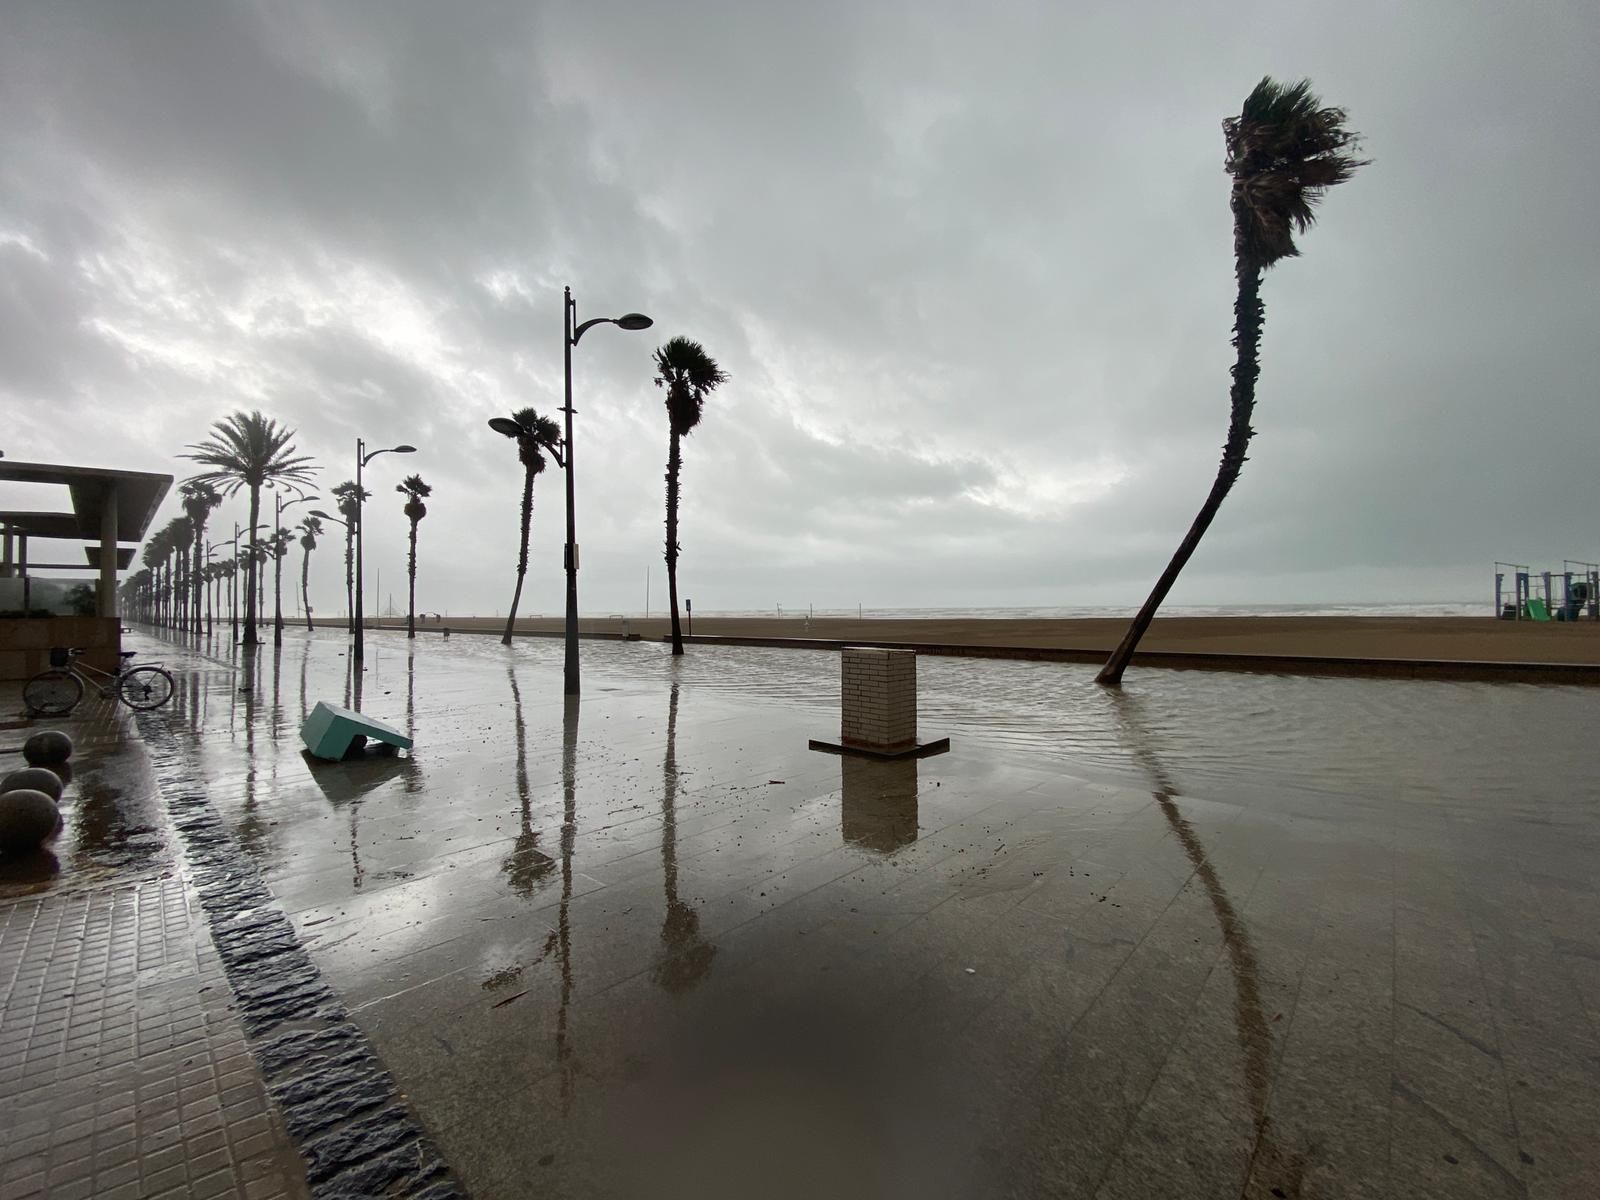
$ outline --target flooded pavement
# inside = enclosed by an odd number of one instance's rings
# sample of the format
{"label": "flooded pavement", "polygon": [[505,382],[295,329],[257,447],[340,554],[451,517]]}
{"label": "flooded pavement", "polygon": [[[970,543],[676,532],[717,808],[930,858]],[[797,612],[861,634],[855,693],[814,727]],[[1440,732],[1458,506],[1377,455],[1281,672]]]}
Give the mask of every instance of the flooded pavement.
{"label": "flooded pavement", "polygon": [[[1587,761],[1581,689],[1143,672],[1121,694],[1095,688],[1089,667],[922,659],[922,732],[955,739],[951,753],[917,762],[874,764],[807,751],[807,739],[837,732],[837,655],[703,646],[676,663],[658,645],[584,642],[584,697],[563,699],[559,640],[370,636],[365,672],[352,676],[342,634],[293,631],[282,650],[167,654],[182,678],[172,709],[141,720],[224,832],[215,869],[242,855],[287,915],[316,987],[352,1019],[440,1153],[474,1196],[1580,1196],[1600,1188],[1600,901],[1595,882],[1600,823]],[[323,765],[303,755],[296,729],[317,699],[356,707],[414,736],[414,755]]]}

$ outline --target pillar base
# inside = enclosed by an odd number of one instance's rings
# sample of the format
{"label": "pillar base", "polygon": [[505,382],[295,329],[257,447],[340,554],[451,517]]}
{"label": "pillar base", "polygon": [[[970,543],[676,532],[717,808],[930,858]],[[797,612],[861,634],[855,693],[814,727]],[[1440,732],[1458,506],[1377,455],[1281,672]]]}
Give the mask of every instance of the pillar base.
{"label": "pillar base", "polygon": [[809,749],[833,754],[857,756],[884,761],[892,761],[926,757],[944,753],[950,750],[950,739],[946,737],[923,743],[914,744],[908,748],[897,750],[883,750],[862,746],[811,739],[808,743]]}

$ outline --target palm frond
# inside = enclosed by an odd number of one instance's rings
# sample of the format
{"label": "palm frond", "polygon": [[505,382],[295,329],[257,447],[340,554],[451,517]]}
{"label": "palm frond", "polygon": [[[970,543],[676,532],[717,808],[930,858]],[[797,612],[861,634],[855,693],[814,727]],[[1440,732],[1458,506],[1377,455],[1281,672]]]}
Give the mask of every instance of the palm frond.
{"label": "palm frond", "polygon": [[215,422],[206,440],[188,446],[183,457],[210,469],[195,473],[188,482],[213,485],[224,494],[232,494],[243,487],[260,487],[273,480],[291,483],[306,483],[317,469],[309,456],[295,455],[294,430],[254,410],[250,413],[235,412]]}
{"label": "palm frond", "polygon": [[1293,235],[1305,232],[1315,222],[1315,210],[1328,189],[1346,181],[1368,161],[1354,156],[1360,136],[1347,128],[1348,113],[1342,108],[1327,106],[1312,92],[1309,80],[1284,85],[1266,76],[1248,95],[1238,116],[1223,121],[1227,153],[1224,167],[1234,180],[1232,203],[1235,220],[1236,254],[1243,263],[1263,268],[1298,254]]}
{"label": "palm frond", "polygon": [[681,335],[670,339],[656,350],[654,357],[658,373],[655,382],[667,392],[666,404],[672,429],[680,435],[686,435],[697,426],[702,416],[705,400],[709,393],[726,381],[727,376],[699,343]]}

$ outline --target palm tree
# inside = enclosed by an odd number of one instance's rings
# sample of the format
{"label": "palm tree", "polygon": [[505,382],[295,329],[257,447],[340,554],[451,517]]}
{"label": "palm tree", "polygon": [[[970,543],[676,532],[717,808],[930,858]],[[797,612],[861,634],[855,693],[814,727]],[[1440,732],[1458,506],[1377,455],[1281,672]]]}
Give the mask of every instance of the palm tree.
{"label": "palm tree", "polygon": [[396,487],[396,491],[407,496],[408,500],[403,510],[410,522],[408,572],[409,585],[408,608],[408,638],[415,638],[415,598],[416,550],[418,523],[428,512],[423,500],[431,494],[431,486],[425,483],[419,473],[408,477]]}
{"label": "palm tree", "polygon": [[345,565],[348,630],[354,633],[354,534],[359,517],[361,504],[371,498],[371,493],[360,487],[353,481],[345,481],[331,489],[339,511],[344,520],[345,530]]}
{"label": "palm tree", "polygon": [[521,535],[516,585],[502,641],[504,645],[511,645],[514,623],[526,572],[532,513],[534,479],[546,468],[545,453],[549,454],[559,466],[563,465],[561,431],[555,421],[541,415],[528,406],[514,413],[511,418],[496,418],[490,422],[491,428],[516,441],[520,460],[524,468],[524,485],[521,510]]}
{"label": "palm tree", "polygon": [[147,598],[146,604],[147,610],[146,619],[153,624],[160,624],[159,598],[160,596],[159,569],[164,553],[163,545],[164,531],[159,530],[149,535],[141,551],[140,557],[149,579],[146,586]]}
{"label": "palm tree", "polygon": [[309,576],[309,554],[317,546],[316,537],[324,531],[321,519],[314,516],[307,516],[301,520],[299,527],[301,532],[300,543],[303,549],[302,580],[302,597],[308,631],[312,630],[312,610],[309,600],[308,580]]}
{"label": "palm tree", "polygon": [[1267,76],[1247,96],[1239,116],[1223,121],[1226,146],[1225,169],[1233,178],[1231,195],[1237,289],[1233,343],[1237,351],[1232,373],[1230,424],[1215,482],[1197,517],[1116,650],[1096,678],[1099,683],[1118,686],[1136,647],[1239,476],[1253,432],[1251,425],[1259,369],[1258,354],[1264,312],[1259,290],[1264,269],[1299,253],[1292,237],[1314,224],[1316,206],[1328,189],[1348,180],[1364,162],[1348,153],[1358,145],[1358,136],[1346,127],[1347,113],[1339,107],[1325,107],[1306,81],[1282,85]]}
{"label": "palm tree", "polygon": [[[248,529],[254,530],[259,525],[261,488],[269,482],[306,483],[315,469],[308,456],[296,456],[293,441],[294,431],[257,411],[248,414],[236,412],[214,423],[208,440],[188,447],[192,452],[181,456],[211,468],[192,477],[192,481],[213,484],[223,495],[231,495],[243,488],[249,491]],[[244,643],[250,646],[259,644],[254,619],[256,604],[254,582],[257,565],[253,557],[245,590],[246,605]]]}
{"label": "palm tree", "polygon": [[190,587],[187,575],[190,562],[190,549],[196,542],[193,522],[186,515],[172,519],[167,528],[170,535],[170,542],[175,558],[173,566],[169,568],[173,590],[173,610],[178,628],[182,630],[188,628]]}
{"label": "palm tree", "polygon": [[201,617],[200,610],[205,532],[210,514],[222,503],[222,496],[208,483],[192,480],[181,485],[179,489],[185,514],[193,525],[195,535],[193,552],[192,583],[194,615],[192,628],[195,633],[201,632]]}
{"label": "palm tree", "polygon": [[666,482],[666,557],[671,615],[672,654],[684,654],[678,604],[676,568],[680,548],[677,541],[679,494],[679,477],[681,465],[680,439],[691,433],[701,420],[706,396],[728,378],[699,343],[680,336],[671,339],[655,352],[655,361],[658,369],[657,386],[666,388],[670,435]]}

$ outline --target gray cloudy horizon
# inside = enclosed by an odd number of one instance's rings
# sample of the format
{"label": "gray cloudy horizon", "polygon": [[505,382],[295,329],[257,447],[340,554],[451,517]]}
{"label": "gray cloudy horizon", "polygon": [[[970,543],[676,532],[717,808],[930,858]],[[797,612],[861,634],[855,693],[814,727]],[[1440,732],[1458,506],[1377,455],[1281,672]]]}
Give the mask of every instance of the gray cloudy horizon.
{"label": "gray cloudy horizon", "polygon": [[[698,609],[1137,604],[1204,499],[1226,428],[1233,280],[1221,124],[1259,77],[1306,78],[1362,132],[1372,164],[1330,195],[1298,258],[1269,271],[1256,439],[1243,476],[1171,599],[1173,604],[1470,600],[1488,595],[1495,558],[1544,565],[1600,556],[1585,485],[1593,479],[1596,287],[1594,89],[1600,18],[1592,4],[1113,5],[898,3],[495,4],[114,3],[12,3],[0,30],[0,391],[7,458],[190,473],[176,456],[227,411],[258,408],[296,428],[326,490],[351,474],[355,437],[422,448],[372,464],[368,571],[402,583],[405,523],[393,484],[417,470],[435,487],[420,534],[419,609],[503,613],[516,556],[521,468],[488,417],[561,404],[561,285],[572,285],[582,318],[642,309],[657,320],[647,333],[595,328],[574,355],[583,611],[605,614],[662,605],[664,414],[649,355],[674,333],[699,339],[731,375],[685,447],[681,582]],[[525,613],[560,611],[561,488],[553,469],[538,485]],[[342,559],[330,538],[312,558],[313,605],[326,614],[342,609]],[[6,487],[5,506],[32,507],[35,496]]]}

